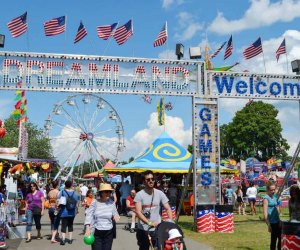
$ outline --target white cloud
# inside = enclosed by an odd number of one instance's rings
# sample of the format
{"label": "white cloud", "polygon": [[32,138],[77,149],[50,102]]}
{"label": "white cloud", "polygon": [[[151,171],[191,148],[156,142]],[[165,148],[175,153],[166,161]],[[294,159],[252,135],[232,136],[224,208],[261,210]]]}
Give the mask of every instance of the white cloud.
{"label": "white cloud", "polygon": [[0,100],[0,119],[3,120],[9,117],[11,113],[12,111],[13,113],[14,108],[12,99],[4,99],[4,98]]}
{"label": "white cloud", "polygon": [[182,42],[188,40],[192,38],[197,34],[201,32],[198,32],[204,29],[204,25],[198,22],[195,16],[187,12],[181,12],[177,15],[178,19],[178,26],[177,30],[175,34],[175,38]]}
{"label": "white cloud", "polygon": [[162,59],[175,60],[178,58],[176,56],[174,50],[166,50],[162,52],[158,55],[158,58]]}
{"label": "white cloud", "polygon": [[270,25],[277,22],[288,22],[300,16],[300,0],[284,0],[273,3],[269,0],[251,0],[250,8],[245,12],[244,16],[239,19],[234,20],[230,20],[224,17],[224,13],[219,12],[217,16],[208,27],[208,30],[220,34],[228,34],[240,31],[249,29],[253,29]]}
{"label": "white cloud", "polygon": [[[79,163],[90,160],[90,154],[86,147],[82,147],[84,143],[83,141],[79,140],[78,136],[74,136],[74,132],[76,135],[80,134],[80,130],[74,128],[69,125],[65,125],[62,129],[59,134],[53,138],[52,143],[54,155],[59,160],[61,165],[67,161],[67,166],[72,166],[80,154]],[[164,131],[164,126],[158,126],[157,117],[157,113],[150,113],[149,119],[147,122],[147,127],[136,132],[132,138],[125,138],[125,150],[119,154],[119,160],[127,160],[132,156],[135,158],[146,150],[151,143]],[[184,123],[182,119],[178,117],[169,116],[165,113],[165,122],[166,126],[165,131],[178,143],[186,149],[189,144],[192,144],[192,128],[186,129],[184,127]],[[98,149],[105,158],[113,159],[112,155],[108,152],[114,152],[115,144],[111,143],[110,141],[117,138],[106,138],[106,140],[97,141]],[[92,148],[95,159],[99,159],[99,154],[98,156]],[[76,146],[80,143],[80,146]]]}
{"label": "white cloud", "polygon": [[172,6],[177,6],[182,4],[186,1],[182,0],[162,0],[163,3],[162,6],[164,9],[168,9]]}
{"label": "white cloud", "polygon": [[[149,146],[160,134],[164,132],[164,126],[158,126],[157,117],[157,113],[151,113],[149,119],[147,123],[147,127],[135,133],[133,137],[126,141],[126,151],[122,154],[122,158],[125,160],[132,156],[135,158],[145,151]],[[186,129],[184,127],[184,121],[180,117],[176,117],[165,115],[166,132],[178,143],[185,148],[190,144],[192,144],[192,128]]]}

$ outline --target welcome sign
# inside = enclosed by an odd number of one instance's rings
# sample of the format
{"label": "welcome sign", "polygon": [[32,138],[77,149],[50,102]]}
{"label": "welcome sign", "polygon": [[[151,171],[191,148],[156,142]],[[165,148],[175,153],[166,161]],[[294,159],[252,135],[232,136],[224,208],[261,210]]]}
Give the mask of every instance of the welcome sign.
{"label": "welcome sign", "polygon": [[287,75],[261,74],[239,73],[229,73],[221,72],[223,73],[210,72],[209,74],[208,72],[209,86],[207,89],[207,93],[216,97],[232,97],[237,98],[241,97],[269,99],[300,99],[300,80],[299,76],[292,75],[288,76]]}

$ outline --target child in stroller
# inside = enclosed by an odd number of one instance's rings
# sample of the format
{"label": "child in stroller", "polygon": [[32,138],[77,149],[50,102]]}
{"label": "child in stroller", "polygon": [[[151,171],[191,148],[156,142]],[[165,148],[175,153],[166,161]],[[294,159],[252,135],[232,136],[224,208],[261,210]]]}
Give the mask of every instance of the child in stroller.
{"label": "child in stroller", "polygon": [[160,225],[156,228],[157,244],[157,249],[160,250],[186,250],[186,248],[185,244],[183,240],[183,233],[180,227],[176,224],[172,222],[163,222],[159,224]]}

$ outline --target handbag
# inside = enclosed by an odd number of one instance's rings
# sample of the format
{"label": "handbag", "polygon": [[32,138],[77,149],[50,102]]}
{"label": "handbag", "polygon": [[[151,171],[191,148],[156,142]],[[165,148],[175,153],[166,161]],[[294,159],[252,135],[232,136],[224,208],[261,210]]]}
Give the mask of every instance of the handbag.
{"label": "handbag", "polygon": [[40,206],[34,205],[32,207],[32,214],[35,215],[41,215],[42,208],[38,207]]}
{"label": "handbag", "polygon": [[45,209],[49,209],[50,208],[50,204],[49,200],[46,200],[44,203],[44,207]]}
{"label": "handbag", "polygon": [[113,234],[113,239],[116,239],[116,233],[117,235],[116,228],[116,222],[112,217],[112,222],[113,226],[112,230]]}

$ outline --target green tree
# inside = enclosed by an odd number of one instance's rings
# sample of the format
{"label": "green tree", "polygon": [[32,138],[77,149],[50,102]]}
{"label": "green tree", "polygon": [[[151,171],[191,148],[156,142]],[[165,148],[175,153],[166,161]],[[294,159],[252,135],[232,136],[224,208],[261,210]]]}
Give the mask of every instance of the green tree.
{"label": "green tree", "polygon": [[282,136],[282,129],[280,121],[277,119],[278,111],[273,105],[265,103],[261,101],[251,103],[251,105],[246,105],[242,110],[238,111],[233,119],[229,124],[221,126],[220,130],[221,136],[221,151],[223,156],[232,156],[236,159],[239,159],[254,156],[260,160],[266,160],[272,156],[275,156],[279,158],[286,159],[289,146],[286,140]]}
{"label": "green tree", "polygon": [[[28,133],[28,158],[51,159],[53,159],[52,148],[50,142],[48,138],[44,136],[43,130],[38,128],[38,127],[30,122],[24,123]],[[12,116],[7,119],[4,122],[7,133],[5,137],[0,140],[0,147],[18,147],[19,135],[19,127]]]}

